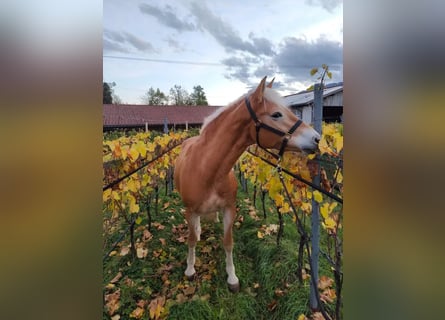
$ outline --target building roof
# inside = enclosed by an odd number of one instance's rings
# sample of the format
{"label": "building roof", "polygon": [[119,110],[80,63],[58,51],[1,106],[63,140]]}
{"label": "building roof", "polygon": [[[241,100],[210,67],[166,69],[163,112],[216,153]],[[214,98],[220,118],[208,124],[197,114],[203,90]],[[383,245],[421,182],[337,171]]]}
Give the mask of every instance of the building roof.
{"label": "building roof", "polygon": [[[314,92],[312,91],[303,91],[296,94],[294,94],[283,97],[285,101],[288,106],[300,106],[307,105],[313,102],[314,98]],[[334,83],[336,84],[327,85],[327,86],[324,90],[323,94],[323,98],[333,95],[339,92],[343,91],[343,83]]]}
{"label": "building roof", "polygon": [[145,126],[145,122],[149,125],[163,125],[165,121],[169,124],[202,124],[205,118],[220,107],[214,106],[166,106],[138,105],[123,105],[103,104],[103,127],[118,127]]}

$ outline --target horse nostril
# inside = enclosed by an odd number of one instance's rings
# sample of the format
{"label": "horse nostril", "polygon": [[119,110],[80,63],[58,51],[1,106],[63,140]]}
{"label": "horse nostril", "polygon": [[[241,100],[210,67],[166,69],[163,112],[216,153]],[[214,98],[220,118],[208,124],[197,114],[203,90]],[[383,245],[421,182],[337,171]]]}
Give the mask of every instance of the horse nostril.
{"label": "horse nostril", "polygon": [[318,144],[320,142],[320,138],[316,137],[315,136],[314,141]]}

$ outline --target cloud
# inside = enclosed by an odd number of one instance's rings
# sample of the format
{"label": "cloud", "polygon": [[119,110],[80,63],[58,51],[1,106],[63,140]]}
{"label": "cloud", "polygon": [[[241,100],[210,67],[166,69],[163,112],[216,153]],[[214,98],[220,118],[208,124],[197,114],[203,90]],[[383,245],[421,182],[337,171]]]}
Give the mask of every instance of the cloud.
{"label": "cloud", "polygon": [[194,31],[198,28],[194,24],[180,19],[174,11],[172,7],[168,5],[163,9],[147,4],[142,3],[139,6],[140,11],[145,14],[150,15],[156,18],[158,22],[164,25],[174,29],[179,32],[188,31]]}
{"label": "cloud", "polygon": [[227,72],[224,76],[228,79],[235,79],[239,80],[244,83],[248,82],[251,75],[249,71],[250,63],[254,62],[258,59],[252,57],[244,56],[240,57],[236,56],[232,56],[221,61],[227,68]]}
{"label": "cloud", "polygon": [[103,41],[103,51],[106,52],[114,52],[129,53],[129,50],[117,43],[116,43],[104,38]]}
{"label": "cloud", "polygon": [[129,46],[142,52],[155,52],[155,50],[151,43],[141,39],[130,33],[125,31],[120,32],[111,30],[105,29],[103,33],[104,37],[103,42],[104,48],[103,46],[104,52],[120,52],[127,53],[131,51],[128,47]]}
{"label": "cloud", "polygon": [[327,10],[328,12],[332,13],[334,9],[338,6],[343,3],[343,0],[306,0],[305,3],[312,6],[320,6]]}
{"label": "cloud", "polygon": [[248,52],[254,55],[269,55],[273,54],[272,43],[268,40],[264,38],[256,38],[252,33],[250,38],[253,42],[244,41],[230,24],[224,21],[207,8],[204,2],[193,2],[191,5],[191,12],[197,19],[198,26],[201,30],[206,31],[215,38],[216,41],[226,49],[226,51],[241,51]]}
{"label": "cloud", "polygon": [[177,40],[170,36],[164,40],[168,45],[170,48],[174,49],[175,52],[185,52],[186,50],[185,46],[180,44]]}
{"label": "cloud", "polygon": [[343,51],[343,47],[341,43],[321,37],[313,42],[309,42],[303,39],[289,37],[284,39],[280,47],[279,53],[273,58],[274,62],[278,67],[280,72],[285,74],[289,78],[295,81],[301,81],[308,80],[309,71],[315,67],[321,67],[322,64],[327,64],[334,75],[341,78],[343,60],[342,55]]}

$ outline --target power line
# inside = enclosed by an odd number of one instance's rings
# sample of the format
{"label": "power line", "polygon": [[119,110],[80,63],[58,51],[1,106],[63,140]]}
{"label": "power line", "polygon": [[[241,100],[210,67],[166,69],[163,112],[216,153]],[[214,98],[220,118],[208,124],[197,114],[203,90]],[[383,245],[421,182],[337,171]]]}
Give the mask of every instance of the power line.
{"label": "power line", "polygon": [[208,66],[225,66],[221,63],[211,62],[197,62],[193,61],[175,60],[161,59],[141,58],[137,57],[115,56],[103,55],[104,58],[106,58],[116,59],[123,60],[142,61],[153,62],[161,63],[176,64],[199,65]]}

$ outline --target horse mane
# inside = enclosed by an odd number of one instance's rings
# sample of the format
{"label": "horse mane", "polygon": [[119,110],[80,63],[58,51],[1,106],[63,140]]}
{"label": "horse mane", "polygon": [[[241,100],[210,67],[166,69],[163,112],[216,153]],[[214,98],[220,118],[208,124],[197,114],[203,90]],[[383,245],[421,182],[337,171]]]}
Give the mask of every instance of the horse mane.
{"label": "horse mane", "polygon": [[[204,129],[224,112],[234,106],[238,105],[239,101],[247,96],[251,96],[249,95],[256,89],[254,88],[234,101],[225,106],[220,108],[205,118],[202,126],[200,130],[200,135]],[[286,103],[280,94],[276,90],[266,87],[264,93],[264,98],[268,101],[280,106],[286,107]]]}

